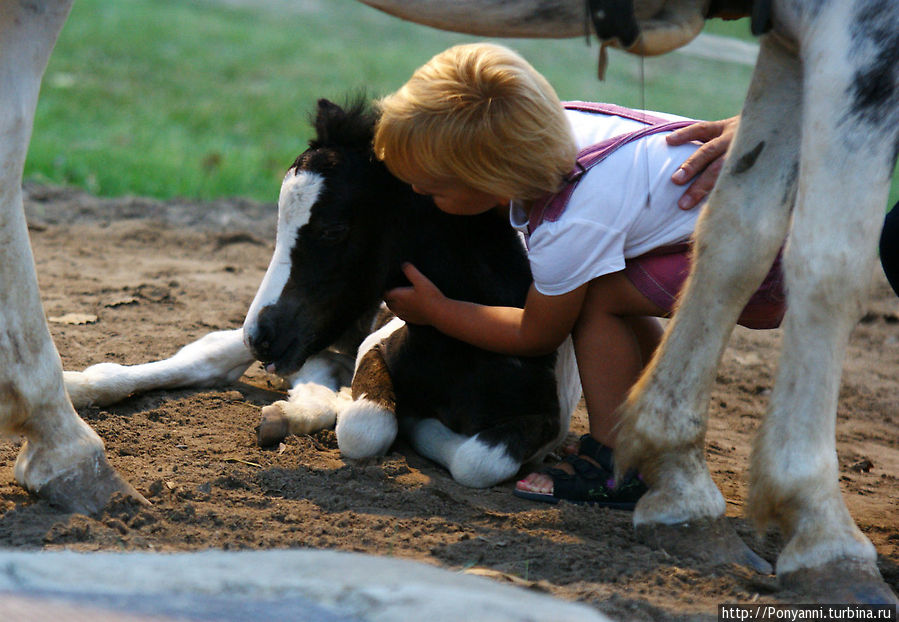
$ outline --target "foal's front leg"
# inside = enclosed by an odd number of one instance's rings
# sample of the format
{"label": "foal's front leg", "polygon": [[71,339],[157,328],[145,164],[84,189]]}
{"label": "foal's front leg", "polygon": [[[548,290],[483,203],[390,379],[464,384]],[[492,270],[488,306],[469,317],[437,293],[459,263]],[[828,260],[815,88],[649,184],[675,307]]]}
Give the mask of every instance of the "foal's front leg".
{"label": "foal's front leg", "polygon": [[[771,35],[764,40],[738,133],[721,177],[698,223],[694,265],[677,310],[657,353],[623,407],[616,457],[618,469],[638,468],[651,488],[637,505],[633,519],[639,533],[662,546],[674,548],[679,536],[687,538],[683,550],[696,551],[710,532],[728,533],[722,523],[726,504],[709,473],[704,454],[708,402],[718,363],[740,312],[769,269],[784,239],[795,190],[801,81],[798,63]],[[752,555],[735,536],[721,540],[706,554],[714,559],[737,561],[770,572],[770,565]]]}
{"label": "foal's front leg", "polygon": [[75,407],[92,406],[102,406],[120,401],[131,395],[151,390],[187,387],[209,387],[232,383],[239,379],[255,359],[244,343],[241,329],[213,332],[184,347],[168,359],[137,365],[127,366],[111,363],[102,363],[89,367],[82,372],[64,371],[65,385]]}
{"label": "foal's front leg", "polygon": [[106,458],[102,440],[75,412],[65,392],[61,363],[44,319],[22,205],[21,180],[40,83],[50,53],[71,6],[71,1],[48,1],[43,3],[3,2],[0,6],[0,432],[25,435],[26,441],[15,464],[15,478],[26,488],[69,511],[93,513],[102,508],[113,493],[122,492],[139,499],[144,499],[112,469]]}

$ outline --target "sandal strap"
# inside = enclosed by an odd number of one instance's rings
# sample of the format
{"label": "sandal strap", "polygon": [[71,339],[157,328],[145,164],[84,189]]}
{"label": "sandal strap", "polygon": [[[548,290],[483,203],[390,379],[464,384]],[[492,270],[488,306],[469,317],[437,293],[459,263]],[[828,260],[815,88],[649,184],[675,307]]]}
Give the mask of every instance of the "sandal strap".
{"label": "sandal strap", "polygon": [[573,475],[566,474],[564,478],[553,478],[553,497],[579,503],[585,503],[631,508],[646,490],[638,480],[633,480],[634,485],[630,484],[616,488],[614,480],[607,474],[603,477],[604,472],[585,460],[580,460],[593,468],[589,476],[578,472]]}
{"label": "sandal strap", "polygon": [[591,480],[607,480],[613,477],[611,473],[606,471],[602,468],[587,460],[577,455],[570,455],[565,457],[564,461],[572,466],[575,472],[575,476]]}
{"label": "sandal strap", "polygon": [[574,455],[565,456],[564,461],[573,467],[574,473],[568,473],[560,469],[550,467],[540,471],[552,478],[553,484],[552,497],[578,503],[586,503],[603,505],[625,509],[630,509],[647,489],[638,478],[623,481],[617,488],[612,473],[584,458]]}
{"label": "sandal strap", "polygon": [[613,450],[607,446],[597,441],[589,434],[589,433],[581,436],[578,454],[590,457],[610,473],[614,473],[614,467]]}
{"label": "sandal strap", "polygon": [[[597,441],[588,433],[581,436],[579,440],[580,444],[578,455],[587,456],[595,461],[613,477],[615,470],[613,454],[615,450]],[[623,476],[618,484],[618,488],[629,485],[634,480],[638,480],[642,486],[642,481],[639,476],[638,472],[634,469],[630,469]]]}

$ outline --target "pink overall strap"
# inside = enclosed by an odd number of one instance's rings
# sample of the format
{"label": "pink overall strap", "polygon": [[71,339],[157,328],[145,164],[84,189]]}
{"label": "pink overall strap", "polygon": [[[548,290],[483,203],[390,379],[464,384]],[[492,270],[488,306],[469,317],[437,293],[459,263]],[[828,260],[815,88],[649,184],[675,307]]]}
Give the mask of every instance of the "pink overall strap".
{"label": "pink overall strap", "polygon": [[566,110],[574,110],[584,112],[590,112],[616,116],[652,125],[667,124],[668,120],[648,114],[642,111],[626,108],[618,105],[612,104],[594,102],[574,101],[566,101],[562,103]]}
{"label": "pink overall strap", "polygon": [[670,121],[641,112],[609,104],[582,102],[564,102],[565,109],[618,116],[647,124],[645,128],[613,137],[582,149],[577,155],[575,169],[566,177],[564,186],[560,191],[536,202],[530,211],[528,226],[529,235],[544,221],[556,221],[562,214],[578,182],[585,173],[621,147],[636,140],[656,133],[675,130],[693,124],[693,120]]}

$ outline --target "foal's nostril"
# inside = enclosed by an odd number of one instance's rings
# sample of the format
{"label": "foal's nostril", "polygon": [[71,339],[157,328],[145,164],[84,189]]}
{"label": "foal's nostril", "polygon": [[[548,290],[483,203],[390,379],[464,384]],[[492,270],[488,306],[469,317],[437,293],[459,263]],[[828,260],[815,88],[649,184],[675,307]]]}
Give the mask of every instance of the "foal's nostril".
{"label": "foal's nostril", "polygon": [[271,306],[262,309],[257,317],[248,339],[250,348],[259,360],[267,361],[271,361],[278,355],[274,351],[279,341],[276,337],[277,333],[277,318]]}
{"label": "foal's nostril", "polygon": [[[270,359],[269,355],[272,353],[272,342],[269,335],[265,334],[261,334],[254,339],[251,344],[253,349],[262,360]],[[267,332],[266,330],[261,332]]]}

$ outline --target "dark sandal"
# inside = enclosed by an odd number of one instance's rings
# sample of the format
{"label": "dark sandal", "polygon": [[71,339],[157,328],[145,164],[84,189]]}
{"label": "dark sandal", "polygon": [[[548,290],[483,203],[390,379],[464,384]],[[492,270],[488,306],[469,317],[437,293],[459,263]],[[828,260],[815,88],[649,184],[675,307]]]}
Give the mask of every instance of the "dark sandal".
{"label": "dark sandal", "polygon": [[[520,498],[554,504],[562,500],[577,504],[597,505],[614,509],[633,510],[638,500],[648,489],[636,473],[630,471],[617,487],[613,476],[614,468],[611,449],[599,443],[588,435],[583,435],[579,455],[567,455],[564,460],[573,467],[575,473],[571,474],[557,468],[548,468],[541,471],[553,480],[553,493],[537,493],[514,489],[513,494]],[[598,465],[578,456],[586,456],[594,460]]]}

